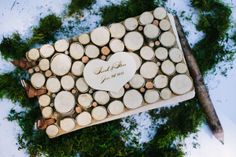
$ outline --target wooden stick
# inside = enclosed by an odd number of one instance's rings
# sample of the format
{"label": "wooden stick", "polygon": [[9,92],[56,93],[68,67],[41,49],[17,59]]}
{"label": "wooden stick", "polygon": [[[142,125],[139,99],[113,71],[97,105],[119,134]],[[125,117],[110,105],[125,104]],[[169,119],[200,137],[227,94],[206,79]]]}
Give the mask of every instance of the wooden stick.
{"label": "wooden stick", "polygon": [[192,55],[190,46],[184,34],[184,32],[180,22],[177,16],[175,16],[175,20],[176,26],[180,40],[183,50],[189,69],[194,82],[198,99],[203,110],[206,116],[208,124],[212,131],[215,137],[223,144],[224,144],[224,134],[223,129],[220,122],[218,117],[211,100],[207,89],[204,83],[204,81],[196,61],[193,55]]}

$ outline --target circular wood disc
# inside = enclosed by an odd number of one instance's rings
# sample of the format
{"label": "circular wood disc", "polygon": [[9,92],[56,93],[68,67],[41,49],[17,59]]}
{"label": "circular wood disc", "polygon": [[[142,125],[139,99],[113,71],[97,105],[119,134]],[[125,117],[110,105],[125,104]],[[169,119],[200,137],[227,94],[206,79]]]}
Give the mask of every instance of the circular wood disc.
{"label": "circular wood disc", "polygon": [[152,62],[146,62],[143,64],[142,65],[140,69],[140,73],[143,77],[147,79],[151,79],[155,77],[157,74],[159,70],[159,68],[156,63]]}
{"label": "circular wood disc", "polygon": [[124,51],[124,44],[121,40],[117,39],[112,39],[109,44],[110,49],[114,52],[120,52]]}
{"label": "circular wood disc", "polygon": [[152,48],[148,46],[145,46],[141,48],[140,53],[141,57],[146,60],[150,60],[154,59],[155,56],[154,51]]}
{"label": "circular wood disc", "polygon": [[103,27],[99,27],[93,30],[90,35],[92,41],[95,45],[102,46],[106,45],[109,42],[110,38],[110,33],[108,29],[106,28],[108,27],[101,26]]}
{"label": "circular wood disc", "polygon": [[160,20],[164,19],[167,15],[167,14],[166,10],[162,7],[159,7],[155,9],[153,13],[155,18],[159,20]]}
{"label": "circular wood disc", "polygon": [[47,70],[45,73],[45,76],[48,77],[52,76],[52,74],[51,70]]}
{"label": "circular wood disc", "polygon": [[184,94],[190,91],[193,87],[193,83],[189,76],[182,74],[178,74],[180,75],[177,75],[171,79],[170,83],[170,87],[172,91],[176,94],[180,94],[178,95]]}
{"label": "circular wood disc", "polygon": [[61,129],[67,132],[72,131],[75,127],[75,122],[73,118],[65,118],[60,121],[60,125]]}
{"label": "circular wood disc", "polygon": [[50,118],[52,115],[53,111],[52,107],[48,106],[46,108],[45,106],[42,110],[42,114],[43,118]]}
{"label": "circular wood disc", "polygon": [[162,45],[166,47],[170,47],[174,46],[174,45],[176,41],[176,39],[173,33],[169,31],[162,33],[160,37],[160,41]]}
{"label": "circular wood disc", "polygon": [[154,87],[158,89],[166,87],[168,84],[168,77],[165,75],[159,74],[161,75],[156,76],[154,80]]}
{"label": "circular wood disc", "polygon": [[130,109],[134,109],[139,107],[141,106],[143,102],[143,98],[142,96],[137,90],[131,89],[132,90],[128,90],[125,94],[123,98],[124,105],[128,108]]}
{"label": "circular wood disc", "polygon": [[39,62],[39,68],[43,71],[44,71],[48,70],[50,65],[48,64],[50,64],[48,59],[41,59]]}
{"label": "circular wood disc", "polygon": [[163,61],[167,59],[168,55],[168,50],[166,48],[162,47],[158,47],[155,51],[155,54],[158,60],[159,59],[161,61]]}
{"label": "circular wood disc", "polygon": [[150,39],[154,39],[158,37],[160,34],[160,30],[156,25],[152,24],[147,24],[144,28],[144,30],[143,31],[145,36]]}
{"label": "circular wood disc", "polygon": [[49,78],[48,78],[46,83],[46,87],[49,92],[54,93],[58,92],[61,88],[61,85],[59,80],[57,80],[59,79],[55,77],[51,77]]}
{"label": "circular wood disc", "polygon": [[41,57],[46,58],[47,58],[51,57],[54,53],[55,51],[53,46],[49,44],[47,44],[43,45],[40,49],[40,53]]}
{"label": "circular wood disc", "polygon": [[83,62],[79,61],[75,61],[72,66],[71,71],[75,76],[81,76],[83,74],[84,64]]}
{"label": "circular wood disc", "polygon": [[54,100],[54,106],[57,112],[62,113],[60,114],[65,114],[69,112],[74,109],[75,105],[75,99],[74,97],[70,92],[66,91],[63,91],[59,92],[56,96]]}
{"label": "circular wood disc", "polygon": [[170,20],[164,19],[160,21],[159,25],[160,29],[164,31],[168,31],[171,27],[171,25],[169,21]]}
{"label": "circular wood disc", "polygon": [[142,61],[141,57],[138,57],[140,56],[135,53],[131,52],[129,53],[127,54],[129,54],[133,57],[136,63],[136,69],[137,71],[140,67],[142,63]]}
{"label": "circular wood disc", "polygon": [[55,137],[59,132],[59,130],[57,126],[55,125],[49,125],[46,129],[46,131],[47,135],[51,137]]}
{"label": "circular wood disc", "polygon": [[54,46],[56,50],[56,51],[61,52],[62,52],[66,51],[69,47],[69,42],[67,40],[63,39],[56,41],[54,45]]}
{"label": "circular wood disc", "polygon": [[98,49],[99,48],[94,45],[90,44],[91,45],[87,45],[85,49],[85,54],[90,58],[97,58],[99,56],[100,50]]}
{"label": "circular wood disc", "polygon": [[187,71],[187,65],[184,63],[178,63],[176,66],[176,71],[181,74],[188,72]]}
{"label": "circular wood disc", "polygon": [[51,99],[48,95],[44,94],[45,95],[41,95],[39,98],[39,102],[40,106],[45,107],[49,105],[51,101]]}
{"label": "circular wood disc", "polygon": [[109,28],[111,35],[111,37],[116,38],[122,38],[125,34],[126,30],[123,24],[119,23],[114,23],[112,24],[111,24]]}
{"label": "circular wood disc", "polygon": [[92,122],[92,118],[90,113],[85,111],[83,111],[83,112],[79,114],[76,118],[77,124],[80,126],[84,126],[88,125]]}
{"label": "circular wood disc", "polygon": [[139,50],[142,46],[144,42],[144,38],[143,37],[139,32],[135,31],[127,33],[124,37],[124,43],[127,49],[133,51]]}
{"label": "circular wood disc", "polygon": [[90,36],[89,35],[85,33],[86,34],[81,34],[78,39],[81,44],[85,45],[89,43],[90,41]]}
{"label": "circular wood disc", "polygon": [[174,63],[169,60],[165,60],[161,65],[161,69],[164,74],[169,75],[173,75],[175,72],[175,67]]}
{"label": "circular wood disc", "polygon": [[94,97],[95,100],[98,104],[103,105],[107,104],[109,102],[110,98],[109,94],[105,91],[96,91],[93,96],[94,96]]}
{"label": "circular wood disc", "polygon": [[81,58],[82,58],[82,57],[84,54],[84,47],[80,44],[77,42],[75,42],[71,44],[70,47],[69,52],[71,57],[77,60]]}
{"label": "circular wood disc", "polygon": [[152,90],[147,90],[144,95],[144,100],[149,104],[154,103],[158,101],[160,97],[158,91],[156,90],[150,89]]}
{"label": "circular wood disc", "polygon": [[105,119],[107,116],[107,112],[105,107],[101,106],[98,106],[94,108],[91,113],[93,118],[96,120],[99,120],[97,121]]}
{"label": "circular wood disc", "polygon": [[153,13],[148,12],[144,12],[140,15],[139,20],[141,24],[142,25],[146,25],[152,23],[152,22],[154,19],[154,18],[152,14]]}
{"label": "circular wood disc", "polygon": [[35,88],[39,88],[43,87],[43,86],[45,82],[45,76],[41,73],[34,73],[31,77],[30,81],[31,79],[31,83]]}
{"label": "circular wood disc", "polygon": [[75,83],[75,82],[72,76],[68,75],[66,75],[62,77],[61,80],[61,84],[63,89],[66,90],[70,90],[74,87]]}
{"label": "circular wood disc", "polygon": [[125,91],[123,87],[117,92],[114,92],[110,91],[109,94],[112,98],[121,98],[124,94]]}
{"label": "circular wood disc", "polygon": [[145,80],[141,75],[137,74],[135,74],[131,80],[129,82],[130,86],[137,89],[143,87],[145,84]]}
{"label": "circular wood disc", "polygon": [[56,55],[52,58],[51,65],[50,64],[52,72],[57,75],[60,76],[62,76],[66,74],[70,71],[71,65],[71,59],[68,55],[62,54],[58,54]]}
{"label": "circular wood disc", "polygon": [[136,29],[138,25],[138,22],[136,18],[134,18],[130,17],[132,18],[127,18],[124,22],[124,24],[126,28],[128,31],[132,31]]}
{"label": "circular wood disc", "polygon": [[160,93],[160,97],[165,100],[170,99],[172,95],[172,93],[170,89],[169,88],[166,88],[162,89]]}
{"label": "circular wood disc", "polygon": [[183,59],[183,54],[181,50],[177,48],[171,48],[169,51],[169,56],[172,61],[176,63],[178,63],[182,61]]}
{"label": "circular wood disc", "polygon": [[86,109],[87,108],[91,107],[93,100],[92,96],[89,94],[80,94],[78,98],[78,102],[82,107]]}
{"label": "circular wood disc", "polygon": [[76,84],[76,88],[77,88],[79,92],[84,93],[88,91],[89,89],[89,87],[84,78],[79,78],[78,80],[77,78]]}
{"label": "circular wood disc", "polygon": [[121,101],[115,100],[116,101],[112,101],[108,106],[108,112],[113,115],[117,115],[122,113],[123,111],[124,113],[124,105]]}
{"label": "circular wood disc", "polygon": [[27,54],[27,57],[31,60],[35,61],[40,57],[39,52],[39,50],[35,48],[34,48],[30,50],[29,50]]}

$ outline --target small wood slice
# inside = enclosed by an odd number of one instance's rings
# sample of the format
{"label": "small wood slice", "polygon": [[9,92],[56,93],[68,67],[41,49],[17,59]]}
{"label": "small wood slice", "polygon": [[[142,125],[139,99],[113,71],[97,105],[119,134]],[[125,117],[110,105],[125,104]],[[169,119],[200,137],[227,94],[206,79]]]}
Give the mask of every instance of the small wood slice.
{"label": "small wood slice", "polygon": [[168,84],[168,77],[165,75],[159,74],[161,75],[156,76],[154,80],[154,87],[158,89],[165,88]]}
{"label": "small wood slice", "polygon": [[66,75],[62,77],[61,80],[61,84],[63,89],[66,90],[70,90],[74,87],[75,83],[75,82],[72,76],[68,75]]}
{"label": "small wood slice", "polygon": [[59,92],[56,96],[54,100],[54,106],[57,112],[61,113],[62,114],[66,114],[70,112],[72,110],[74,110],[75,105],[75,101],[74,94],[73,96],[70,92],[66,91],[63,91]]}
{"label": "small wood slice", "polygon": [[51,61],[51,65],[50,66],[53,73],[59,76],[62,76],[68,73],[70,70],[72,62],[70,57],[68,55],[62,54],[57,54],[54,56],[53,57]]}
{"label": "small wood slice", "polygon": [[175,45],[176,41],[176,39],[173,33],[169,31],[162,33],[159,40],[160,40],[161,44],[166,47],[171,47]]}
{"label": "small wood slice", "polygon": [[110,33],[108,29],[106,28],[108,27],[101,26],[103,27],[99,27],[93,30],[90,35],[91,39],[91,40],[95,45],[99,46],[103,46],[107,44],[109,42],[110,38]]}
{"label": "small wood slice", "polygon": [[159,20],[160,20],[164,19],[167,15],[167,14],[166,10],[162,7],[157,7],[159,8],[156,8],[153,12],[155,18]]}
{"label": "small wood slice", "polygon": [[92,118],[90,113],[85,111],[81,113],[76,117],[77,124],[80,126],[85,126],[89,125],[92,121]]}
{"label": "small wood slice", "polygon": [[160,29],[164,31],[168,31],[171,27],[171,25],[169,21],[170,20],[164,19],[162,20],[161,20],[159,25]]}
{"label": "small wood slice", "polygon": [[91,45],[87,45],[85,49],[85,54],[90,58],[97,58],[99,56],[100,52],[99,48],[94,45],[90,44]]}
{"label": "small wood slice", "polygon": [[107,112],[105,107],[102,106],[98,106],[94,108],[91,113],[93,118],[98,121],[105,119],[107,116]]}
{"label": "small wood slice", "polygon": [[39,54],[39,50],[34,48],[30,50],[29,50],[26,55],[27,55],[27,56],[30,60],[35,61],[39,59],[40,55]]}
{"label": "small wood slice", "polygon": [[125,91],[123,87],[117,92],[114,92],[110,91],[109,94],[112,98],[121,98],[124,94]]}
{"label": "small wood slice", "polygon": [[127,49],[131,51],[135,51],[140,49],[142,46],[144,42],[144,38],[143,37],[139,32],[134,31],[132,32],[127,33],[124,37],[124,43]]}
{"label": "small wood slice", "polygon": [[76,84],[76,88],[77,88],[79,92],[84,93],[88,91],[89,89],[89,87],[86,82],[84,78],[79,78],[78,80],[77,78]]}
{"label": "small wood slice", "polygon": [[172,93],[170,89],[169,88],[166,88],[162,89],[160,93],[160,97],[165,100],[170,99],[172,95]]}
{"label": "small wood slice", "polygon": [[150,89],[152,90],[146,90],[145,94],[144,95],[144,100],[149,104],[157,102],[160,98],[158,91],[156,90]]}
{"label": "small wood slice", "polygon": [[175,72],[175,67],[174,63],[169,60],[165,60],[161,65],[161,69],[164,74],[169,75],[173,75]]}
{"label": "small wood slice", "polygon": [[181,95],[186,93],[190,91],[193,87],[193,83],[189,76],[182,74],[180,74],[175,76],[171,79],[170,83],[170,87],[172,91],[176,94]]}
{"label": "small wood slice", "polygon": [[81,76],[83,73],[84,67],[84,63],[83,63],[80,61],[75,61],[72,66],[71,70],[72,74],[74,74],[76,76]]}
{"label": "small wood slice", "polygon": [[30,81],[31,79],[31,83],[33,86],[34,87],[37,89],[41,88],[41,86],[42,88],[45,82],[45,78],[43,74],[39,73],[34,73],[31,77]]}
{"label": "small wood slice", "polygon": [[167,59],[168,55],[168,50],[166,48],[162,47],[158,47],[155,51],[155,54],[158,60],[159,59],[161,61],[163,61]]}
{"label": "small wood slice", "polygon": [[61,90],[61,85],[59,79],[56,77],[52,77],[48,78],[46,83],[46,87],[49,92],[54,93],[59,92],[60,88]]}
{"label": "small wood slice", "polygon": [[46,134],[50,137],[55,137],[59,132],[59,130],[57,126],[55,125],[49,125],[46,129]]}
{"label": "small wood slice", "polygon": [[46,108],[45,106],[42,110],[42,114],[43,118],[50,118],[52,116],[53,112],[53,111],[52,107],[48,106]]}
{"label": "small wood slice", "polygon": [[45,76],[48,77],[52,76],[52,74],[51,70],[47,70],[45,73]]}
{"label": "small wood slice", "polygon": [[127,18],[124,22],[124,24],[126,28],[128,31],[132,31],[136,29],[138,25],[138,22],[136,18],[134,18],[130,17],[132,18]]}
{"label": "small wood slice", "polygon": [[125,94],[123,98],[123,102],[125,106],[129,109],[133,109],[137,108],[141,106],[143,102],[143,98],[140,92],[136,90],[132,89],[130,90],[128,90]]}
{"label": "small wood slice", "polygon": [[69,51],[70,55],[73,59],[77,60],[82,58],[84,54],[84,47],[80,44],[77,42],[75,42],[71,44],[70,47]]}
{"label": "small wood slice", "polygon": [[92,96],[89,94],[80,94],[78,98],[78,103],[85,109],[89,108],[90,107],[91,107],[93,100]]}
{"label": "small wood slice", "polygon": [[93,95],[94,99],[98,104],[103,105],[107,104],[109,102],[110,98],[109,94],[105,91],[96,91]]}
{"label": "small wood slice", "polygon": [[138,57],[140,56],[135,53],[131,52],[129,54],[133,57],[136,63],[136,69],[137,71],[140,67],[142,63],[142,61],[141,57]]}
{"label": "small wood slice", "polygon": [[112,39],[109,44],[109,46],[112,51],[116,53],[116,52],[120,52],[124,51],[124,44],[121,40],[117,39]]}
{"label": "small wood slice", "polygon": [[143,32],[146,37],[150,39],[156,39],[160,34],[160,30],[156,25],[152,24],[147,24],[144,28]]}
{"label": "small wood slice", "polygon": [[78,39],[81,44],[85,45],[89,43],[90,41],[90,36],[89,35],[85,33],[86,34],[81,34]]}
{"label": "small wood slice", "polygon": [[169,56],[170,58],[173,62],[178,63],[182,61],[183,59],[183,53],[180,49],[176,48],[171,48],[169,51]]}
{"label": "small wood slice", "polygon": [[69,47],[69,42],[67,40],[63,39],[56,41],[54,45],[56,51],[61,52],[62,52],[66,51]]}
{"label": "small wood slice", "polygon": [[124,113],[124,105],[121,101],[117,100],[113,101],[108,105],[108,109],[107,107],[109,113],[113,115],[117,115],[122,113],[123,111]]}
{"label": "small wood slice", "polygon": [[176,71],[181,74],[183,74],[187,72],[187,65],[184,63],[178,63],[176,66]]}
{"label": "small wood slice", "polygon": [[41,59],[39,63],[39,68],[43,71],[44,71],[48,70],[50,65],[48,64],[50,64],[48,59]]}
{"label": "small wood slice", "polygon": [[54,54],[55,50],[53,46],[49,44],[46,44],[42,46],[39,51],[41,56],[41,57],[45,58],[49,58],[50,57]]}
{"label": "small wood slice", "polygon": [[60,126],[62,130],[68,132],[72,131],[75,127],[75,120],[72,118],[65,118],[60,121]]}
{"label": "small wood slice", "polygon": [[112,38],[122,38],[125,34],[126,30],[123,24],[119,23],[115,23],[111,24],[109,28],[111,35]]}
{"label": "small wood slice", "polygon": [[130,86],[137,89],[143,87],[145,84],[145,80],[141,75],[137,74],[135,74],[131,80],[129,82]]}
{"label": "small wood slice", "polygon": [[49,105],[51,101],[51,98],[47,95],[45,94],[39,97],[39,104],[41,107],[45,107]]}
{"label": "small wood slice", "polygon": [[110,50],[109,47],[105,46],[103,48],[102,46],[101,53],[105,56],[106,56],[110,54]]}
{"label": "small wood slice", "polygon": [[159,68],[156,63],[152,62],[146,62],[143,64],[142,65],[140,69],[140,73],[143,77],[147,79],[151,79],[155,77],[157,74],[159,70]]}
{"label": "small wood slice", "polygon": [[153,60],[155,56],[154,51],[151,47],[147,46],[145,46],[141,48],[140,53],[141,57],[145,60]]}
{"label": "small wood slice", "polygon": [[153,13],[148,12],[144,12],[140,15],[139,20],[140,24],[143,25],[151,24],[153,22],[154,18],[152,14]]}
{"label": "small wood slice", "polygon": [[31,74],[35,73],[34,72],[34,70],[35,69],[32,68],[28,69],[28,73]]}

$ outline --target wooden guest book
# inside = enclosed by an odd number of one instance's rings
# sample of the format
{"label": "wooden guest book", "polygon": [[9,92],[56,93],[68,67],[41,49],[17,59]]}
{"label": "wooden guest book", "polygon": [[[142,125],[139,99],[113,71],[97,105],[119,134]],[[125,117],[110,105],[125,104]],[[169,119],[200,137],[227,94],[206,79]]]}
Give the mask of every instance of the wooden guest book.
{"label": "wooden guest book", "polygon": [[48,92],[38,97],[39,104],[41,109],[42,115],[45,119],[52,118],[56,120],[55,124],[50,125],[46,128],[46,132],[50,138],[56,137],[70,132],[94,125],[106,122],[156,108],[190,99],[195,96],[192,78],[190,77],[179,40],[175,25],[173,16],[167,13],[164,8],[160,7],[152,11],[143,12],[140,16],[129,18],[119,23],[114,23],[108,26],[102,26],[95,29],[89,33],[85,33],[68,40],[64,39],[56,41],[54,45],[47,44],[38,49],[31,49],[26,54],[27,60],[33,63],[34,67],[29,70],[31,83],[33,87],[37,89],[46,88]]}

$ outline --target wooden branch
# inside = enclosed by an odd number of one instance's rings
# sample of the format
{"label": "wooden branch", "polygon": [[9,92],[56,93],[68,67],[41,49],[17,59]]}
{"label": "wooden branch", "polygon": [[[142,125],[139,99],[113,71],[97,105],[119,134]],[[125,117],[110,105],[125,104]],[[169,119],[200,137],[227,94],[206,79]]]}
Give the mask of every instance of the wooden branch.
{"label": "wooden branch", "polygon": [[192,54],[190,46],[184,34],[184,32],[180,22],[177,16],[175,16],[175,20],[176,26],[180,40],[187,63],[189,70],[194,82],[198,99],[203,110],[206,116],[208,124],[214,135],[223,145],[224,143],[224,134],[223,129],[220,122],[218,117],[211,100],[207,89],[204,83],[204,81],[196,61],[193,55]]}

